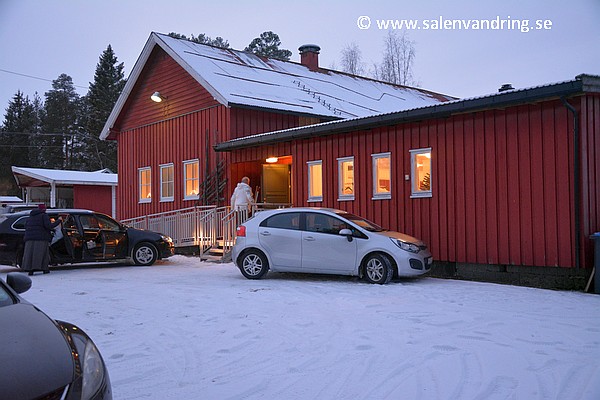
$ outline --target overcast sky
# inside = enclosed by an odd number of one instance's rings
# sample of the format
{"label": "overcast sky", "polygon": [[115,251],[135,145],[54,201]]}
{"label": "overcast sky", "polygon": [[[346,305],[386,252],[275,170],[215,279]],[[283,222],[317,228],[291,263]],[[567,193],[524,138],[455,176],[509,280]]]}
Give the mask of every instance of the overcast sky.
{"label": "overcast sky", "polygon": [[[293,52],[292,61],[299,61],[298,46],[312,42],[321,46],[320,65],[326,67],[340,64],[340,51],[352,41],[360,47],[367,71],[380,61],[386,29],[378,29],[378,20],[415,20],[418,29],[408,30],[409,37],[416,42],[415,78],[423,88],[460,97],[471,97],[495,92],[505,82],[518,88],[568,80],[581,73],[600,75],[600,0],[489,0],[456,0],[450,1],[416,0],[311,1],[295,2],[256,0],[251,1],[147,0],[0,0],[0,106],[3,118],[8,102],[19,89],[31,98],[37,90],[41,97],[51,88],[51,82],[62,73],[70,74],[81,96],[86,93],[100,55],[110,43],[128,76],[151,32],[222,36],[236,49],[242,49],[261,33],[270,30],[279,34],[283,47]],[[472,29],[459,29],[445,24],[444,20],[464,20]],[[495,29],[483,30],[467,20],[488,20]],[[521,20],[528,20],[526,30]]]}

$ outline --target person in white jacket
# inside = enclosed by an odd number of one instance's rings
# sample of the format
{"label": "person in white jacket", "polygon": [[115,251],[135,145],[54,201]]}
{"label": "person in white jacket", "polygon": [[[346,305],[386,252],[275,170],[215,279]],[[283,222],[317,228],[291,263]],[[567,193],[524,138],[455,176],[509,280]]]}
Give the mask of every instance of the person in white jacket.
{"label": "person in white jacket", "polygon": [[231,197],[231,202],[230,202],[232,210],[239,210],[248,209],[248,206],[253,203],[253,196],[251,187],[249,185],[250,181],[248,177],[243,177],[240,183],[238,183]]}

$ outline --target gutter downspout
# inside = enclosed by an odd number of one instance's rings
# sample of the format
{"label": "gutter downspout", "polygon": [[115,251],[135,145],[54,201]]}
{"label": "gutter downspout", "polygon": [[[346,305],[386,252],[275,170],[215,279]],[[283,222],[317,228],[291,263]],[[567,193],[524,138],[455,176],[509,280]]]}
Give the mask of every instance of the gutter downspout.
{"label": "gutter downspout", "polygon": [[561,100],[564,106],[573,114],[574,128],[573,132],[574,152],[574,207],[575,219],[574,223],[575,227],[575,235],[574,239],[575,249],[575,263],[576,271],[579,272],[581,264],[580,254],[581,244],[581,193],[580,170],[580,140],[579,121],[576,109],[567,101],[565,97],[561,97]]}

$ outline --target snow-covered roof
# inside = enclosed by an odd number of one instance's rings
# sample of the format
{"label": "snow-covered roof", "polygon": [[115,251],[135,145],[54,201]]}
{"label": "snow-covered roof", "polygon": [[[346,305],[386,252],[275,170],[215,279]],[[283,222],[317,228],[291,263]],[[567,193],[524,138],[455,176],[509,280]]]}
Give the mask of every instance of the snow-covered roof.
{"label": "snow-covered roof", "polygon": [[112,186],[116,186],[118,182],[117,174],[112,173],[107,169],[91,172],[67,170],[60,170],[33,168],[17,167],[13,166],[12,169],[13,174],[19,186],[47,186],[51,184],[59,185],[89,185]]}
{"label": "snow-covered roof", "polygon": [[105,139],[121,111],[154,47],[158,45],[166,52],[207,90],[218,101],[227,106],[237,105],[249,107],[256,107],[329,118],[342,119],[360,117],[420,107],[455,99],[452,97],[421,89],[395,85],[331,70],[312,71],[300,63],[265,58],[247,52],[215,47],[175,38],[162,34],[152,33],[132,71],[131,75],[100,136]]}
{"label": "snow-covered roof", "polygon": [[216,145],[215,150],[220,151],[226,151],[259,145],[270,144],[276,141],[296,139],[312,136],[362,129],[375,125],[395,124],[400,121],[415,120],[422,120],[428,118],[433,118],[452,113],[462,113],[479,109],[492,107],[501,108],[516,104],[537,101],[544,98],[553,98],[585,92],[600,93],[600,75],[580,74],[573,79],[560,82],[498,92],[480,96],[452,100],[441,103],[427,105],[404,110],[332,121],[274,131],[260,133],[233,139]]}
{"label": "snow-covered roof", "polygon": [[22,203],[23,201],[22,199],[16,196],[0,196],[0,203],[4,204],[13,203]]}

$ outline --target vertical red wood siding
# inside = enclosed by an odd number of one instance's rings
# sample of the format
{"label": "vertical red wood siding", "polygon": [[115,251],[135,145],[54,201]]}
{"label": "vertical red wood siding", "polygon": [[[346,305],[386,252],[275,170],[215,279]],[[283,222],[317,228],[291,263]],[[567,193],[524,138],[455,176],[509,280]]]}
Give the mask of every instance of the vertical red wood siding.
{"label": "vertical red wood siding", "polygon": [[299,126],[299,116],[295,115],[272,112],[261,110],[232,107],[231,111],[230,132],[230,138],[233,139],[259,133],[276,131],[295,127]]}
{"label": "vertical red wood siding", "polygon": [[[581,105],[581,119],[582,165],[583,187],[582,199],[584,211],[582,213],[584,217],[582,222],[584,235],[588,235],[596,232],[600,232],[600,159],[598,155],[600,154],[600,94],[588,94],[582,98]],[[583,241],[585,248],[585,260],[588,265],[593,265],[594,244],[584,236]]]}
{"label": "vertical red wood siding", "polygon": [[[187,160],[198,159],[200,168],[201,181],[206,172],[206,143],[211,148],[208,153],[210,169],[213,170],[218,158],[227,158],[228,154],[215,154],[211,147],[216,143],[227,140],[229,128],[229,109],[219,103],[194,79],[180,66],[160,48],[156,47],[150,57],[134,88],[115,126],[120,132],[117,138],[119,145],[119,176],[117,214],[120,219],[129,218],[193,206],[196,201],[183,199],[183,162]],[[160,202],[160,165],[174,163],[174,201]],[[148,203],[138,203],[138,168],[151,167],[152,201]],[[157,90],[167,99],[159,104],[150,100],[150,95]]]}
{"label": "vertical red wood siding", "polygon": [[112,216],[112,186],[107,186],[76,185],[73,188],[74,208],[89,209]]}
{"label": "vertical red wood siding", "polygon": [[[195,205],[195,200],[184,200],[183,161],[199,159],[200,180],[202,181],[206,173],[206,143],[209,147],[208,155],[209,173],[213,172],[219,159],[228,158],[228,154],[215,153],[212,149],[213,145],[223,140],[223,130],[227,131],[229,109],[223,106],[217,106],[178,117],[122,132],[119,136],[119,160],[118,217],[124,219],[189,207]],[[174,163],[174,201],[160,202],[160,165]],[[150,203],[139,203],[138,182],[138,168],[151,167],[152,199]]]}
{"label": "vertical red wood siding", "polygon": [[[436,260],[462,263],[574,267],[573,124],[572,116],[559,100],[456,115],[444,119],[436,119],[329,136],[318,137],[270,146],[240,150],[232,153],[232,162],[246,162],[260,159],[270,155],[292,155],[293,204],[299,206],[322,206],[338,208],[362,215],[393,230],[399,230],[421,238],[428,243]],[[600,149],[600,95],[586,95],[569,100],[581,115],[582,153],[584,197],[583,212],[584,225],[585,267],[590,265],[590,242],[587,236],[600,228],[600,163],[596,155]],[[410,182],[403,178],[411,173],[409,150],[432,147],[432,198],[411,198]],[[388,200],[372,200],[372,154],[391,151],[392,169],[392,198]],[[356,189],[355,201],[337,201],[337,157],[354,156]],[[323,160],[323,202],[307,202],[307,161]]]}
{"label": "vertical red wood siding", "polygon": [[[157,46],[152,52],[127,100],[123,110],[115,123],[115,128],[121,131],[127,130],[195,111],[219,104],[210,93],[206,90],[161,48]],[[166,98],[162,103],[156,103],[150,100],[150,96],[157,91]]]}

